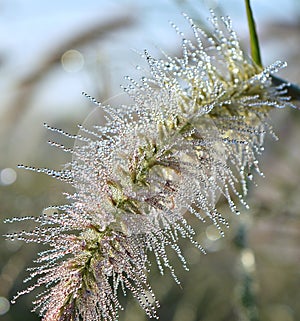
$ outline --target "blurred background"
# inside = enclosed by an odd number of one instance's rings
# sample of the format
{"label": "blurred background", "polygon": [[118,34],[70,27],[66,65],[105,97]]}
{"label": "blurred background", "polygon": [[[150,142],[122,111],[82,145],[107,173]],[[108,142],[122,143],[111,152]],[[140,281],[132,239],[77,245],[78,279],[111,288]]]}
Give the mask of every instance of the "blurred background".
{"label": "blurred background", "polygon": [[[180,12],[186,12],[206,29],[210,7],[219,14],[230,15],[245,50],[248,51],[248,38],[244,2],[240,0],[140,0],[97,0],[75,1],[1,0],[0,6],[0,220],[14,216],[39,215],[46,206],[64,203],[62,193],[70,188],[45,175],[17,169],[19,163],[35,166],[59,169],[70,160],[70,156],[49,146],[46,141],[61,139],[43,127],[43,122],[71,133],[77,133],[77,125],[82,123],[95,106],[80,94],[83,90],[101,102],[109,101],[112,96],[114,103],[129,103],[120,87],[126,74],[139,79],[141,72],[135,66],[145,64],[139,54],[147,48],[153,56],[159,57],[162,49],[170,55],[180,55],[180,40],[168,22],[173,20],[188,36],[192,32]],[[202,255],[189,244],[182,243],[190,268],[189,272],[184,271],[174,257],[177,273],[182,281],[182,288],[176,285],[169,274],[163,277],[155,270],[149,277],[161,303],[159,313],[161,321],[235,321],[252,320],[275,321],[300,321],[300,196],[300,112],[295,110],[278,110],[270,118],[280,141],[267,139],[265,151],[261,161],[266,178],[256,177],[257,188],[252,186],[248,200],[251,208],[238,218],[230,215],[220,199],[219,209],[231,221],[231,228],[226,231],[226,238],[220,239],[213,226],[195,223],[198,241],[207,249],[208,255]],[[300,84],[300,0],[253,0],[252,4],[257,24],[264,65],[279,59],[288,62],[288,67],[279,75],[290,81]],[[9,301],[15,293],[25,287],[22,281],[38,250],[37,246],[8,241],[1,237],[0,242],[0,321],[32,321],[40,319],[30,311],[33,295],[23,296],[12,306]],[[120,321],[136,321],[147,320],[137,303],[128,296],[124,302],[124,310],[120,316]],[[0,223],[0,234],[31,227]],[[66,142],[72,147],[73,141]]]}

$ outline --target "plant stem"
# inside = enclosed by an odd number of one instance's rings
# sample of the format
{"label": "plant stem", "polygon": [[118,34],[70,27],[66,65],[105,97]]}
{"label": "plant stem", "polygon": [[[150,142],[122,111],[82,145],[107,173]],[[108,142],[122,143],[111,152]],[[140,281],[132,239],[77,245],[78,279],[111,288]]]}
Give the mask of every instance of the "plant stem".
{"label": "plant stem", "polygon": [[252,9],[250,4],[250,0],[245,0],[245,4],[246,8],[247,16],[249,30],[250,40],[251,52],[251,56],[254,62],[260,67],[262,67],[262,64],[260,52],[259,42],[256,30],[256,26],[255,21],[253,15]]}
{"label": "plant stem", "polygon": [[[262,67],[262,62],[261,58],[259,42],[254,18],[252,9],[250,4],[250,0],[245,0],[245,4],[246,8],[250,39],[251,55],[253,61],[260,67]],[[291,97],[292,100],[296,101],[300,101],[300,87],[294,84],[289,84],[288,88],[287,86],[287,91],[288,91],[287,95]],[[288,83],[288,82],[277,77],[272,75],[272,80],[274,85],[279,85],[283,83]]]}
{"label": "plant stem", "polygon": [[256,275],[256,267],[254,254],[251,248],[249,247],[247,237],[249,225],[250,225],[252,221],[246,220],[240,224],[237,233],[234,239],[234,244],[239,250],[239,256],[240,260],[239,264],[240,276],[240,281],[238,295],[239,296],[238,303],[238,307],[241,320],[252,321],[258,321],[260,320],[257,306],[257,302],[255,286],[256,280],[255,273]]}

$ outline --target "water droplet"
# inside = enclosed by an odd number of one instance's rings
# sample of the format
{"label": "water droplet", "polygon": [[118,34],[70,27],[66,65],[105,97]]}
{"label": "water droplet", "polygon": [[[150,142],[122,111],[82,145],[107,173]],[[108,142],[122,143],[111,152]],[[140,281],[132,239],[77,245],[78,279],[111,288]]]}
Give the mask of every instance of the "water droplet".
{"label": "water droplet", "polygon": [[253,175],[250,173],[247,174],[249,180],[252,180],[253,179]]}

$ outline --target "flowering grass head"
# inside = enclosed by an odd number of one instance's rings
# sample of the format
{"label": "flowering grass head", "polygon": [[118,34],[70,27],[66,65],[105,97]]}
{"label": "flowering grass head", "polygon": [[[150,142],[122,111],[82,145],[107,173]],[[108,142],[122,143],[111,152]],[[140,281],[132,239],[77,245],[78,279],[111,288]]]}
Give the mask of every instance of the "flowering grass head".
{"label": "flowering grass head", "polygon": [[28,217],[38,225],[33,231],[8,235],[14,239],[47,244],[51,248],[39,254],[36,267],[30,270],[30,279],[38,275],[37,283],[19,294],[27,293],[39,286],[46,285],[47,291],[40,296],[35,303],[45,321],[56,320],[117,320],[120,307],[118,289],[129,290],[150,317],[157,317],[156,310],[158,303],[147,280],[148,252],[153,252],[162,274],[167,267],[178,284],[178,279],[168,257],[168,248],[174,250],[186,269],[187,265],[178,244],[179,237],[187,238],[200,250],[205,251],[193,238],[195,232],[188,222],[186,212],[194,215],[202,221],[211,220],[223,235],[223,227],[229,225],[215,206],[219,194],[224,196],[232,212],[239,214],[239,203],[247,208],[245,197],[247,192],[246,181],[251,180],[253,167],[259,172],[258,157],[263,149],[264,134],[273,132],[267,122],[268,114],[271,109],[292,106],[287,98],[285,85],[274,86],[271,75],[285,64],[278,62],[265,69],[257,66],[243,54],[237,37],[228,18],[217,19],[212,12],[212,35],[207,35],[186,16],[194,35],[190,41],[175,27],[182,40],[182,56],[155,59],[147,51],[144,55],[151,73],[138,82],[128,77],[130,84],[123,89],[133,100],[132,105],[116,107],[105,106],[106,124],[87,128],[81,125],[79,135],[70,135],[58,129],[47,126],[51,130],[77,140],[75,148],[71,150],[56,143],[51,143],[72,154],[73,159],[65,170],[59,171],[26,167],[70,183],[74,189],[74,194],[67,194],[68,205],[55,207],[55,213],[36,218]]}
{"label": "flowering grass head", "polygon": [[147,314],[152,317],[156,317],[156,309],[158,305],[150,286],[147,281],[145,271],[146,256],[142,244],[120,232],[107,229],[102,231],[92,222],[92,218],[70,205],[44,211],[52,214],[44,214],[37,218],[27,217],[22,220],[34,220],[39,226],[31,232],[23,232],[7,235],[13,240],[48,244],[49,249],[40,253],[35,267],[29,268],[30,274],[26,282],[38,277],[35,284],[20,292],[14,297],[13,302],[21,295],[31,292],[37,287],[46,286],[46,291],[42,293],[36,298],[34,311],[39,311],[45,321],[66,320],[116,320],[118,316],[118,311],[121,307],[118,298],[118,288],[121,287],[123,292],[130,291],[143,307]]}

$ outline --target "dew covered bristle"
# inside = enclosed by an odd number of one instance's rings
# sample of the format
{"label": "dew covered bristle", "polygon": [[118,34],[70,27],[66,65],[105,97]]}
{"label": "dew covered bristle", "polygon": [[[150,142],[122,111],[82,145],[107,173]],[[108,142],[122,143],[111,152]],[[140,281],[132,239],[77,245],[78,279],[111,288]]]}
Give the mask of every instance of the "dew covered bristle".
{"label": "dew covered bristle", "polygon": [[149,68],[148,75],[138,80],[126,77],[128,85],[122,87],[132,100],[132,104],[127,106],[103,106],[87,94],[82,93],[104,111],[106,123],[91,126],[79,125],[79,134],[68,134],[63,130],[44,124],[47,129],[76,142],[73,149],[54,141],[48,143],[70,154],[73,158],[64,170],[56,170],[19,165],[19,167],[45,174],[69,183],[74,189],[73,193],[66,194],[67,204],[50,207],[39,217],[14,218],[6,222],[11,223],[31,221],[37,226],[31,230],[8,234],[8,239],[46,244],[49,248],[39,253],[35,267],[29,269],[29,280],[38,277],[35,284],[18,293],[16,298],[41,286],[48,288],[35,300],[35,308],[45,321],[56,320],[113,321],[118,320],[118,312],[122,307],[119,300],[120,295],[129,292],[134,296],[149,317],[158,318],[157,309],[159,305],[150,285],[147,276],[150,265],[148,254],[153,253],[160,273],[170,272],[176,283],[180,284],[169,255],[170,248],[175,253],[185,269],[190,269],[179,244],[181,238],[187,239],[204,254],[205,250],[195,239],[196,232],[190,224],[189,215],[196,217],[200,223],[211,221],[223,237],[229,224],[216,207],[219,196],[223,197],[232,213],[237,214],[249,207],[246,202],[247,186],[256,174],[262,175],[258,160],[263,150],[265,135],[275,135],[268,121],[268,114],[272,109],[293,106],[286,96],[285,86],[273,86],[271,75],[284,67],[286,63],[278,62],[264,69],[257,66],[243,54],[236,34],[229,18],[219,18],[212,12],[211,16],[212,32],[209,36],[186,15],[185,16],[193,31],[193,39],[187,39],[177,26],[171,24],[180,37],[182,52],[181,57],[172,57],[163,52],[163,59],[156,59],[146,50],[143,55]]}

